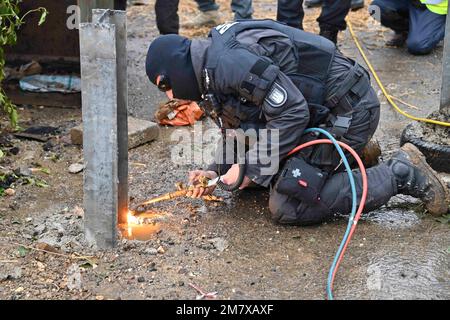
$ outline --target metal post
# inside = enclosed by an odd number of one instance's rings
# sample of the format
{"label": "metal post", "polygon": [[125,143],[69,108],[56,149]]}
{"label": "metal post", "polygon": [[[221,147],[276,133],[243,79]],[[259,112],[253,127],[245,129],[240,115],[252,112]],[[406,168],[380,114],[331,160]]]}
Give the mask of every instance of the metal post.
{"label": "metal post", "polygon": [[100,9],[95,9],[93,12],[93,23],[107,23],[115,25],[116,37],[116,50],[117,72],[117,128],[118,150],[118,178],[119,182],[118,189],[118,223],[126,223],[128,208],[128,112],[128,103],[127,48],[127,38],[126,12]]}
{"label": "metal post", "polygon": [[127,102],[126,39],[126,17],[124,13],[105,10],[93,12],[97,23],[83,23],[80,27],[80,51],[82,86],[82,106],[84,131],[83,145],[85,166],[84,183],[85,235],[88,242],[100,248],[109,248],[114,247],[117,241],[117,230],[118,214],[128,210],[127,158]]}
{"label": "metal post", "polygon": [[450,117],[450,14],[447,13],[446,25],[445,34],[445,40],[443,54],[443,60],[442,81],[441,93],[440,106],[440,112]]}
{"label": "metal post", "polygon": [[92,16],[92,10],[97,8],[106,9],[114,9],[114,0],[78,0],[78,4],[80,8],[80,22],[83,23],[87,22],[91,22]]}

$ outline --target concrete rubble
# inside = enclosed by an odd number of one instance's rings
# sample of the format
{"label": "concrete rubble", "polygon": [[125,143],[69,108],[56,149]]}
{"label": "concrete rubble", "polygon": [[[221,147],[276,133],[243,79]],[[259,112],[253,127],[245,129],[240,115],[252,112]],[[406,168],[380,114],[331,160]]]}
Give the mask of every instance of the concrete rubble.
{"label": "concrete rubble", "polygon": [[[153,122],[132,117],[128,117],[128,149],[133,149],[157,139],[159,135],[159,126]],[[71,142],[76,145],[83,145],[83,125],[81,124],[75,127],[70,130]]]}

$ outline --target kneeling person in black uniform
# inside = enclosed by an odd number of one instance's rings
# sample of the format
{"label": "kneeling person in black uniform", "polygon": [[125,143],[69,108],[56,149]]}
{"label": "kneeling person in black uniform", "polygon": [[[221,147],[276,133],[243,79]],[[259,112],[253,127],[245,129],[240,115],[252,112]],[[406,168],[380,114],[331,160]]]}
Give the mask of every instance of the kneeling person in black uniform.
{"label": "kneeling person in black uniform", "polygon": [[[342,169],[339,156],[331,145],[316,146],[296,155],[296,160],[286,161],[288,153],[299,144],[317,138],[303,132],[310,127],[322,127],[360,154],[372,136],[379,122],[380,106],[377,96],[370,83],[369,73],[354,61],[342,55],[333,43],[325,38],[269,20],[249,20],[222,25],[212,29],[208,38],[192,40],[175,35],[161,36],[151,43],[147,56],[146,71],[150,81],[171,96],[176,98],[197,101],[206,97],[209,115],[213,115],[217,124],[226,129],[265,129],[278,132],[279,141],[277,146],[279,158],[282,163],[278,172],[263,174],[265,166],[261,161],[249,162],[256,155],[251,145],[245,155],[247,162],[242,189],[254,184],[271,188],[269,207],[275,221],[285,224],[309,225],[325,221],[337,213],[350,213],[352,195],[347,173]],[[423,199],[430,213],[438,215],[448,211],[447,189],[437,175],[425,162],[421,153],[414,146],[407,144],[389,160],[367,170],[368,180],[368,196],[364,211],[371,211],[385,204],[393,196],[400,193]],[[201,175],[214,179],[223,172],[222,181],[229,185],[237,181],[239,165],[212,164],[209,169],[190,172],[189,177],[191,181]],[[291,188],[285,171],[293,165],[307,175],[312,188],[300,184]],[[190,196],[197,197],[213,192],[214,187],[195,189]],[[361,173],[354,169],[357,194],[361,197],[362,190]],[[267,139],[269,150],[271,141]]]}

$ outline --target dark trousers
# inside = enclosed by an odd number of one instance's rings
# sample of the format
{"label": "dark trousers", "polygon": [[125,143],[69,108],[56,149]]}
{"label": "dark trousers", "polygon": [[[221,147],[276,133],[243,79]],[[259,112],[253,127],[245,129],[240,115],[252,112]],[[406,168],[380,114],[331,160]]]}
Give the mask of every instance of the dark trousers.
{"label": "dark trousers", "polygon": [[[253,13],[252,4],[252,0],[231,0],[231,8],[235,15],[235,20],[242,19],[251,19]],[[199,10],[203,12],[215,10],[218,10],[220,6],[213,0],[194,0],[197,2]]]}
{"label": "dark trousers", "polygon": [[444,38],[445,30],[446,15],[440,15],[432,12],[425,7],[413,5],[411,0],[374,0],[371,5],[371,12],[375,18],[376,13],[381,19],[381,24],[397,32],[409,32],[407,42],[407,46],[409,51],[414,54],[426,54],[432,51],[440,41]]}
{"label": "dark trousers", "polygon": [[179,23],[178,8],[179,0],[156,0],[155,6],[156,20],[157,26],[160,34],[179,34]]}
{"label": "dark trousers", "polygon": [[114,9],[116,10],[120,10],[125,11],[127,6],[127,0],[114,0]]}
{"label": "dark trousers", "polygon": [[[351,8],[351,0],[324,0],[323,3],[321,14],[317,20],[321,29],[336,30],[345,30],[346,26],[345,19]],[[303,21],[304,15],[303,4],[303,0],[278,0],[277,19],[278,21],[283,22],[290,26],[303,29]]]}
{"label": "dark trousers", "polygon": [[[352,194],[347,172],[338,172],[329,176],[321,192],[321,201],[316,205],[308,205],[296,198],[278,192],[272,187],[269,200],[269,207],[274,221],[282,224],[305,225],[312,225],[326,221],[333,217],[335,213],[349,214],[351,210]],[[380,105],[375,91],[371,88],[354,109],[352,124],[342,140],[358,152],[368,143],[375,131],[379,121],[380,113]],[[365,212],[373,210],[388,202],[391,197],[397,193],[395,180],[388,166],[383,163],[366,170],[368,177],[368,195],[365,207]],[[362,194],[362,178],[358,169],[353,171],[355,179],[358,202]]]}

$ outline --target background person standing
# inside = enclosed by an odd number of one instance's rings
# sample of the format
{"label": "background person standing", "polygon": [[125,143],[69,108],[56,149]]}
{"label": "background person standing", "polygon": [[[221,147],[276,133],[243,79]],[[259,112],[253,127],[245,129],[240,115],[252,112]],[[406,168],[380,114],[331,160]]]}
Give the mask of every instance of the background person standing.
{"label": "background person standing", "polygon": [[[345,19],[351,8],[351,0],[324,0],[323,2],[321,14],[317,20],[320,28],[320,35],[324,36],[335,43],[337,43],[337,35],[339,31],[347,29]],[[292,27],[303,29],[303,21],[304,15],[303,0],[278,0],[277,19],[278,21],[283,22]]]}
{"label": "background person standing", "polygon": [[[323,0],[305,0],[305,5],[307,8],[318,7],[322,6],[323,2]],[[356,10],[360,9],[364,7],[364,0],[352,0],[351,3],[351,8],[352,10]]]}
{"label": "background person standing", "polygon": [[161,35],[170,34],[179,34],[179,21],[178,10],[179,0],[156,0],[155,5],[155,10],[157,27]]}
{"label": "background person standing", "polygon": [[372,2],[371,7],[375,6],[379,8],[380,16],[382,25],[391,29],[395,32],[394,36],[385,43],[389,46],[403,46],[405,42],[407,43],[408,51],[413,54],[417,55],[430,53],[444,37],[445,33],[446,16],[448,9],[448,0],[376,0]]}
{"label": "background person standing", "polygon": [[[220,15],[219,10],[220,6],[213,0],[195,0],[198,5],[198,9],[200,10],[199,14],[190,21],[185,24],[186,27],[197,27],[207,25],[217,25],[223,23],[222,19]],[[252,19],[253,12],[252,4],[252,0],[231,0],[231,9],[234,13],[234,20],[248,19]]]}

